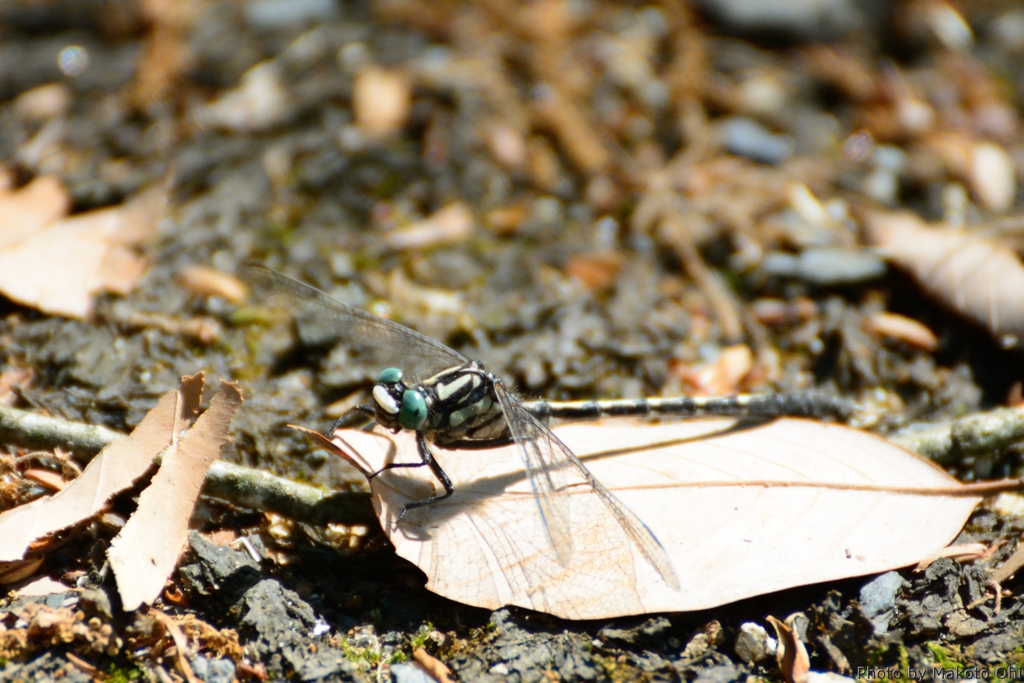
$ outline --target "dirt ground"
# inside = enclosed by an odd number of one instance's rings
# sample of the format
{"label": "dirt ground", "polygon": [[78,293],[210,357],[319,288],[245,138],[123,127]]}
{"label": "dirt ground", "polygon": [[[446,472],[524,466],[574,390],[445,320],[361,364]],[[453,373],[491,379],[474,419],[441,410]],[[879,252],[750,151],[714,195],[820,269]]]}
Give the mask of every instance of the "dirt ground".
{"label": "dirt ground", "polygon": [[[1017,275],[1005,274],[1004,308],[957,299],[872,231],[905,209],[927,224],[1000,235],[1012,261],[1024,162],[1024,13],[1014,2],[871,2],[646,4],[602,0],[298,2],[0,0],[0,186],[9,194],[52,177],[67,191],[71,216],[120,205],[155,187],[167,195],[155,233],[135,249],[146,258],[144,274],[127,295],[100,294],[86,319],[46,314],[33,302],[0,296],[0,401],[7,405],[128,433],[183,374],[238,380],[246,399],[221,458],[336,491],[366,492],[360,473],[285,425],[324,429],[357,401],[379,370],[287,323],[275,324],[210,272],[232,276],[248,261],[267,264],[357,306],[389,316],[481,361],[525,396],[567,399],[818,389],[869,406],[886,435],[1021,401]],[[138,490],[114,498],[108,515],[70,531],[34,572],[65,583],[68,592],[0,601],[0,680],[389,680],[424,680],[413,653],[443,661],[457,680],[684,680],[712,683],[784,679],[774,657],[744,645],[767,621],[795,614],[814,669],[859,678],[1018,677],[1024,664],[1024,621],[1012,578],[999,609],[984,599],[991,563],[941,559],[919,574],[907,570],[784,591],[701,612],[572,623],[514,607],[486,612],[426,592],[422,572],[398,557],[373,523],[318,527],[207,498],[201,501],[181,566],[153,611],[123,612],[103,552],[136,501]],[[959,540],[1006,543],[988,562],[1008,557],[1024,527],[1024,517],[982,505]],[[964,481],[1021,476],[1020,449],[1010,446],[941,463]],[[5,484],[20,482],[22,451],[2,443]],[[191,643],[189,667],[156,611],[174,618]],[[43,273],[62,266],[42,258],[24,268]],[[258,558],[222,542],[246,537]]]}

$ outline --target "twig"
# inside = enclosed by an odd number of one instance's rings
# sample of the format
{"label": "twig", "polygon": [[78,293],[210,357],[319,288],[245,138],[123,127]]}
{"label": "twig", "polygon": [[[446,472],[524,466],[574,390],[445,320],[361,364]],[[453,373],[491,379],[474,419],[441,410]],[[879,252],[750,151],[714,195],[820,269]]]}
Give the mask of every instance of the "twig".
{"label": "twig", "polygon": [[122,434],[104,427],[71,422],[58,418],[41,416],[35,413],[0,406],[0,444],[9,444],[35,450],[50,450],[60,448],[86,460],[115,439],[123,438]]}
{"label": "twig", "polygon": [[972,415],[941,425],[919,431],[905,432],[890,438],[894,442],[940,463],[952,462],[963,456],[999,450],[1024,439],[1024,412],[1019,408],[1002,408]]}
{"label": "twig", "polygon": [[[373,523],[374,519],[368,493],[355,493],[326,491],[285,479],[266,472],[218,460],[211,466],[204,483],[204,494],[241,507],[278,513],[298,521],[320,525],[328,523],[355,524]],[[87,462],[109,443],[124,438],[123,434],[103,427],[93,426],[51,417],[45,417],[0,405],[0,443],[35,449],[60,448],[75,453],[81,461]]]}

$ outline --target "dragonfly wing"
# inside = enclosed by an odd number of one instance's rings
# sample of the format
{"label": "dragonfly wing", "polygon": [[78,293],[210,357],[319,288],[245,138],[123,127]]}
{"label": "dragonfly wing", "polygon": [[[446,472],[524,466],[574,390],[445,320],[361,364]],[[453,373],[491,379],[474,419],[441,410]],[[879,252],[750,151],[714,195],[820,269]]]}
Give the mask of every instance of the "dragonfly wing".
{"label": "dragonfly wing", "polygon": [[548,536],[561,564],[568,567],[572,552],[572,539],[570,519],[569,500],[564,490],[566,486],[566,472],[565,463],[556,463],[544,452],[545,432],[551,432],[525,410],[517,400],[497,380],[494,384],[495,394],[500,404],[513,439],[520,451],[528,479],[541,512]]}
{"label": "dragonfly wing", "polygon": [[572,548],[568,496],[564,493],[565,482],[570,471],[583,478],[604,504],[632,543],[638,548],[645,559],[661,576],[665,583],[674,590],[678,590],[680,586],[668,554],[646,524],[622,503],[592,474],[578,457],[549,429],[525,409],[519,401],[496,382],[495,391],[507,419],[513,439],[519,448],[525,464],[528,477],[535,493],[552,543],[563,565],[567,564]]}
{"label": "dragonfly wing", "polygon": [[340,302],[319,290],[271,269],[253,263],[242,267],[241,276],[258,294],[282,300],[293,316],[309,315],[316,320],[318,329],[324,330],[327,338],[342,342],[379,363],[379,367],[398,367],[409,373],[409,377],[423,378],[443,369],[469,362],[465,356],[437,341],[397,323]]}

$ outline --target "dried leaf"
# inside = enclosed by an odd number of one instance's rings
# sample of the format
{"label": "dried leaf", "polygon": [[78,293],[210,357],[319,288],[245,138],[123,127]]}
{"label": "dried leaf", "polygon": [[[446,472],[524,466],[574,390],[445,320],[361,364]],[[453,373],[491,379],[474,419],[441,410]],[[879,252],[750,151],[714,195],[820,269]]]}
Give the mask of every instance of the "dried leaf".
{"label": "dried leaf", "polygon": [[941,227],[931,227],[910,212],[874,213],[867,217],[866,226],[869,237],[874,244],[883,248],[890,259],[913,275],[923,289],[958,312],[985,326],[1008,347],[1016,346],[1024,335],[1024,308],[1020,300],[1024,287],[1024,267],[1012,251],[992,241],[957,230]]}
{"label": "dried leaf", "polygon": [[198,406],[203,384],[203,374],[183,378],[180,390],[168,392],[144,418],[128,438],[113,442],[88,464],[80,476],[52,497],[40,499],[0,514],[0,562],[21,559],[32,541],[87,519],[101,511],[110,497],[129,486],[149,468],[154,458],[170,444],[177,424],[190,419]]}
{"label": "dried leaf", "polygon": [[402,128],[408,118],[411,107],[412,85],[409,76],[401,71],[387,70],[374,66],[365,69],[356,75],[353,85],[352,104],[357,125],[371,138],[378,138],[390,135]]}
{"label": "dried leaf", "polygon": [[44,557],[35,557],[30,559],[7,562],[0,562],[0,585],[16,583],[34,574],[43,561]]}
{"label": "dried leaf", "polygon": [[878,312],[867,317],[864,322],[865,329],[878,337],[887,337],[899,340],[913,346],[929,352],[934,351],[938,346],[938,340],[932,331],[920,322],[899,314],[884,312]]}
{"label": "dried leaf", "polygon": [[35,179],[14,193],[0,192],[0,251],[36,233],[49,224],[65,215],[70,206],[70,197],[56,178],[52,176],[43,176]]}
{"label": "dried leaf", "polygon": [[423,248],[439,244],[459,242],[468,238],[472,233],[475,223],[472,213],[465,203],[455,202],[441,209],[425,219],[411,224],[399,230],[392,231],[385,236],[384,241],[388,246],[396,249]]}
{"label": "dried leaf", "polygon": [[[652,530],[670,556],[682,589],[671,591],[624,534],[606,508],[588,489],[569,492],[574,549],[567,567],[558,562],[515,448],[462,451],[433,450],[456,488],[447,501],[409,511],[399,526],[395,523],[406,505],[441,489],[426,467],[390,469],[370,480],[375,510],[397,553],[418,565],[428,576],[428,588],[451,599],[492,609],[511,603],[568,618],[604,618],[649,612],[703,609],[790,587],[879,572],[912,564],[945,546],[961,527],[980,497],[959,495],[961,485],[930,462],[879,437],[840,426],[801,420],[779,420],[759,428],[728,431],[735,424],[727,420],[679,422],[659,425],[620,420],[558,427],[555,433],[587,463],[588,469]],[[334,449],[366,473],[378,472],[386,462],[418,462],[413,434],[390,434],[338,431]]]}
{"label": "dried leaf", "polygon": [[810,670],[810,663],[808,654],[794,627],[796,614],[787,618],[784,624],[772,615],[766,618],[775,630],[779,646],[777,652],[777,658],[779,666],[787,683],[804,683]]}
{"label": "dried leaf", "polygon": [[962,561],[980,559],[988,555],[990,550],[988,546],[982,543],[968,543],[964,544],[951,545],[921,560],[915,567],[913,571],[918,574],[923,571],[937,560],[941,558],[952,558]]}
{"label": "dried leaf", "polygon": [[454,683],[451,670],[440,660],[432,656],[424,649],[421,647],[413,650],[413,660],[424,669],[429,676],[439,683]]}
{"label": "dried leaf", "polygon": [[35,231],[0,251],[0,292],[22,304],[35,307],[44,312],[75,318],[85,318],[91,313],[93,295],[105,291],[127,294],[144,272],[145,260],[130,248],[147,240],[155,231],[157,218],[164,201],[164,189],[158,188],[146,192],[121,206],[97,210],[52,223]]}
{"label": "dried leaf", "polygon": [[211,401],[210,406],[180,440],[165,452],[161,466],[150,485],[140,496],[138,508],[112,543],[108,554],[125,610],[133,610],[143,603],[150,604],[158,597],[175,565],[185,542],[190,517],[207,471],[228,438],[228,430],[234,413],[243,400],[236,384],[224,381]]}
{"label": "dried leaf", "polygon": [[41,596],[53,594],[65,593],[72,589],[65,585],[48,577],[43,576],[20,588],[15,594],[20,597],[35,596]]}

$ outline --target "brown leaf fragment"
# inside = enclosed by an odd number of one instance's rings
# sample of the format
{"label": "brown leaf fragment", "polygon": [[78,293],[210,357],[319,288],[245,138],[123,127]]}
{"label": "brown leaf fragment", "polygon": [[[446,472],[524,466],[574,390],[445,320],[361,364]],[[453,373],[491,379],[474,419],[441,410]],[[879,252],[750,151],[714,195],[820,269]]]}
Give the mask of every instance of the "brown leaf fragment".
{"label": "brown leaf fragment", "polygon": [[0,192],[0,251],[14,244],[33,235],[66,214],[70,207],[70,197],[57,178],[51,176],[40,176],[15,192]]}
{"label": "brown leaf fragment", "polygon": [[244,299],[246,294],[246,288],[238,278],[210,267],[195,265],[184,267],[179,276],[179,280],[183,286],[191,292],[203,296],[218,296],[231,303],[237,303]]}
{"label": "brown leaf fragment", "polygon": [[475,224],[473,215],[467,205],[461,202],[455,202],[441,209],[425,219],[411,224],[401,229],[390,232],[383,239],[389,247],[397,249],[424,248],[440,244],[453,243],[465,240],[471,235]]}
{"label": "brown leaf fragment", "polygon": [[43,557],[30,558],[31,559],[8,562],[0,562],[0,585],[16,583],[34,574],[43,561]]}
{"label": "brown leaf fragment", "polygon": [[989,547],[982,543],[968,543],[948,546],[924,559],[915,566],[912,572],[919,573],[923,571],[937,560],[941,558],[950,558],[960,560],[971,560],[983,558],[990,552]]}
{"label": "brown leaf fragment", "polygon": [[865,223],[869,239],[883,250],[890,260],[911,273],[923,289],[949,307],[984,326],[1008,348],[1017,346],[1024,335],[1024,307],[1020,298],[1024,292],[1024,266],[1012,251],[993,241],[951,228],[930,226],[910,212],[883,213],[868,214]]}
{"label": "brown leaf fragment", "polygon": [[170,444],[177,425],[193,416],[198,406],[203,384],[203,373],[183,378],[179,390],[168,392],[146,416],[128,437],[111,443],[85,468],[80,476],[52,497],[38,500],[0,514],[0,561],[20,560],[31,542],[89,518],[101,511],[111,496],[128,487],[147,470],[155,457]]}
{"label": "brown leaf fragment", "polygon": [[434,657],[421,647],[414,650],[412,654],[414,661],[426,671],[429,676],[439,683],[454,683],[451,670],[440,660]]}
{"label": "brown leaf fragment", "polygon": [[159,596],[184,546],[190,517],[207,471],[227,440],[231,419],[243,399],[235,383],[223,382],[206,410],[182,438],[165,452],[161,466],[149,486],[140,496],[138,508],[112,543],[108,554],[125,610],[133,610],[143,603],[150,604]]}
{"label": "brown leaf fragment", "polygon": [[58,473],[51,470],[39,468],[26,470],[23,474],[24,478],[35,482],[55,491],[59,491],[63,489],[65,485],[63,477]]}
{"label": "brown leaf fragment", "polygon": [[867,317],[864,322],[865,329],[877,337],[886,337],[896,339],[923,350],[930,352],[935,350],[938,346],[938,340],[933,332],[920,322],[898,314],[886,312],[879,312]]}
{"label": "brown leaf fragment", "polygon": [[192,654],[192,650],[189,646],[188,639],[173,618],[159,610],[151,609],[150,614],[165,627],[175,644],[175,664],[178,671],[189,683],[203,683],[195,675],[188,661]]}
{"label": "brown leaf fragment", "polygon": [[80,671],[91,676],[99,674],[98,668],[71,652],[65,652],[64,655],[72,665]]}
{"label": "brown leaf fragment", "polygon": [[164,188],[154,188],[117,207],[101,209],[51,223],[0,251],[0,292],[22,304],[35,307],[44,312],[75,318],[86,318],[91,312],[93,295],[105,291],[127,294],[144,272],[145,260],[131,248],[142,243],[155,233],[157,219],[165,197]]}
{"label": "brown leaf fragment", "polygon": [[793,614],[783,623],[773,616],[768,615],[767,620],[774,627],[779,645],[777,652],[778,664],[783,675],[788,683],[801,683],[805,681],[810,669],[809,657],[805,647],[794,627],[798,614]]}

